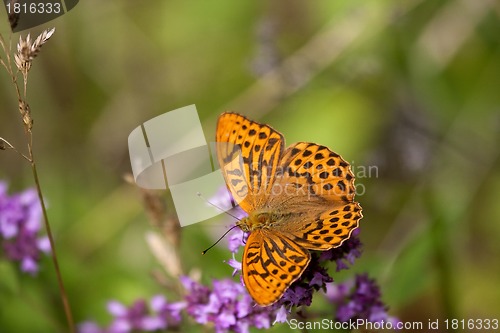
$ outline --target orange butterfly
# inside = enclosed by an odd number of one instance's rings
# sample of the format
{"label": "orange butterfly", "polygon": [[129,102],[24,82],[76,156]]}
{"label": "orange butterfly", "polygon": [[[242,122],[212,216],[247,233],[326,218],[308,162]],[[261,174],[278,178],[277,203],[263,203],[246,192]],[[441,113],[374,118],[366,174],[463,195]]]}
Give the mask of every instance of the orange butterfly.
{"label": "orange butterfly", "polygon": [[285,141],[283,135],[269,126],[252,121],[238,114],[226,112],[220,115],[216,129],[217,157],[227,186],[235,200],[249,215],[236,223],[242,230],[250,233],[244,251],[242,261],[242,272],[245,285],[255,302],[262,306],[271,305],[279,299],[291,284],[301,276],[311,259],[309,250],[326,250],[340,246],[358,226],[358,222],[362,217],[360,205],[354,201],[354,176],[347,162],[326,147],[312,143],[298,142],[284,150]]}

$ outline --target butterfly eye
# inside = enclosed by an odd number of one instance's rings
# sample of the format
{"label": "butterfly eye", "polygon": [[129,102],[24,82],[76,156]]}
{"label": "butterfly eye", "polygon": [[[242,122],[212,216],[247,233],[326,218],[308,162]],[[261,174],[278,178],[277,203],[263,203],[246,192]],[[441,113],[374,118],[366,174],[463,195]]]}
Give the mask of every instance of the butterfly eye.
{"label": "butterfly eye", "polygon": [[269,219],[269,214],[265,213],[258,215],[258,219],[257,217],[259,223],[266,223]]}

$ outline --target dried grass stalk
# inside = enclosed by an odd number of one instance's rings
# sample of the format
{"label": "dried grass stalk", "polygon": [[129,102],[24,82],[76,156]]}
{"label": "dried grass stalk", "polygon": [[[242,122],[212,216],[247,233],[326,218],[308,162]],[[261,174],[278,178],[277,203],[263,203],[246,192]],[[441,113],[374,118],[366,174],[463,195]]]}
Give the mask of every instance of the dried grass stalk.
{"label": "dried grass stalk", "polygon": [[31,67],[32,60],[38,55],[40,51],[42,46],[49,40],[55,31],[55,28],[44,30],[32,43],[30,34],[29,33],[24,41],[21,36],[17,45],[17,52],[14,56],[16,66],[22,73],[27,73]]}

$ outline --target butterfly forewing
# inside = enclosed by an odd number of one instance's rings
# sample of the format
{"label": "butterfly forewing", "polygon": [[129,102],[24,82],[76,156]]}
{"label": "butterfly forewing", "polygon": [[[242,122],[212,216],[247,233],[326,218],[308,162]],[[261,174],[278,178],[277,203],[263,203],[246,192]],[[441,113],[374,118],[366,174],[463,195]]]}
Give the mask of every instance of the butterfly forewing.
{"label": "butterfly forewing", "polygon": [[299,142],[288,147],[284,153],[281,162],[280,167],[283,171],[282,176],[276,178],[276,184],[282,187],[287,186],[287,184],[296,184],[297,189],[296,193],[289,193],[288,195],[304,196],[322,198],[328,201],[341,201],[350,202],[353,200],[355,191],[354,182],[354,177],[348,163],[340,156],[324,146],[318,145],[313,143]]}
{"label": "butterfly forewing", "polygon": [[298,279],[307,266],[310,260],[310,256],[309,252],[285,236],[278,233],[271,233],[261,229],[253,232],[249,235],[243,256],[242,264],[244,282],[250,294],[257,303],[263,306],[270,305],[279,299],[287,288],[297,279]]}
{"label": "butterfly forewing", "polygon": [[279,159],[283,151],[283,139],[282,135],[270,127],[256,123],[240,115],[232,113],[224,113],[219,117],[216,134],[218,160],[228,187],[235,199],[245,211],[249,212],[266,200],[264,194],[268,189],[269,184],[277,170]]}

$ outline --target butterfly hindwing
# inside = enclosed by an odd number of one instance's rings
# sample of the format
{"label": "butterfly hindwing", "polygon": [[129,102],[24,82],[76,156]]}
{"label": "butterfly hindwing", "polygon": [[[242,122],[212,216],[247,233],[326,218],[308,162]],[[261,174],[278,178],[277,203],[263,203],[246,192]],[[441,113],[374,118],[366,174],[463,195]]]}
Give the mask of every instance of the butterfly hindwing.
{"label": "butterfly hindwing", "polygon": [[288,287],[297,279],[298,279],[307,266],[310,260],[310,253],[299,245],[285,236],[275,233],[270,233],[260,229],[250,233],[245,248],[242,262],[244,283],[253,299],[258,300],[259,305],[266,306],[272,304],[280,298]]}
{"label": "butterfly hindwing", "polygon": [[358,203],[353,202],[337,206],[319,213],[314,213],[308,214],[306,211],[302,220],[297,222],[293,220],[288,221],[288,223],[277,226],[276,229],[291,239],[304,248],[312,250],[326,250],[340,246],[343,242],[349,238],[351,234],[359,225],[359,221],[362,217],[361,208]]}

